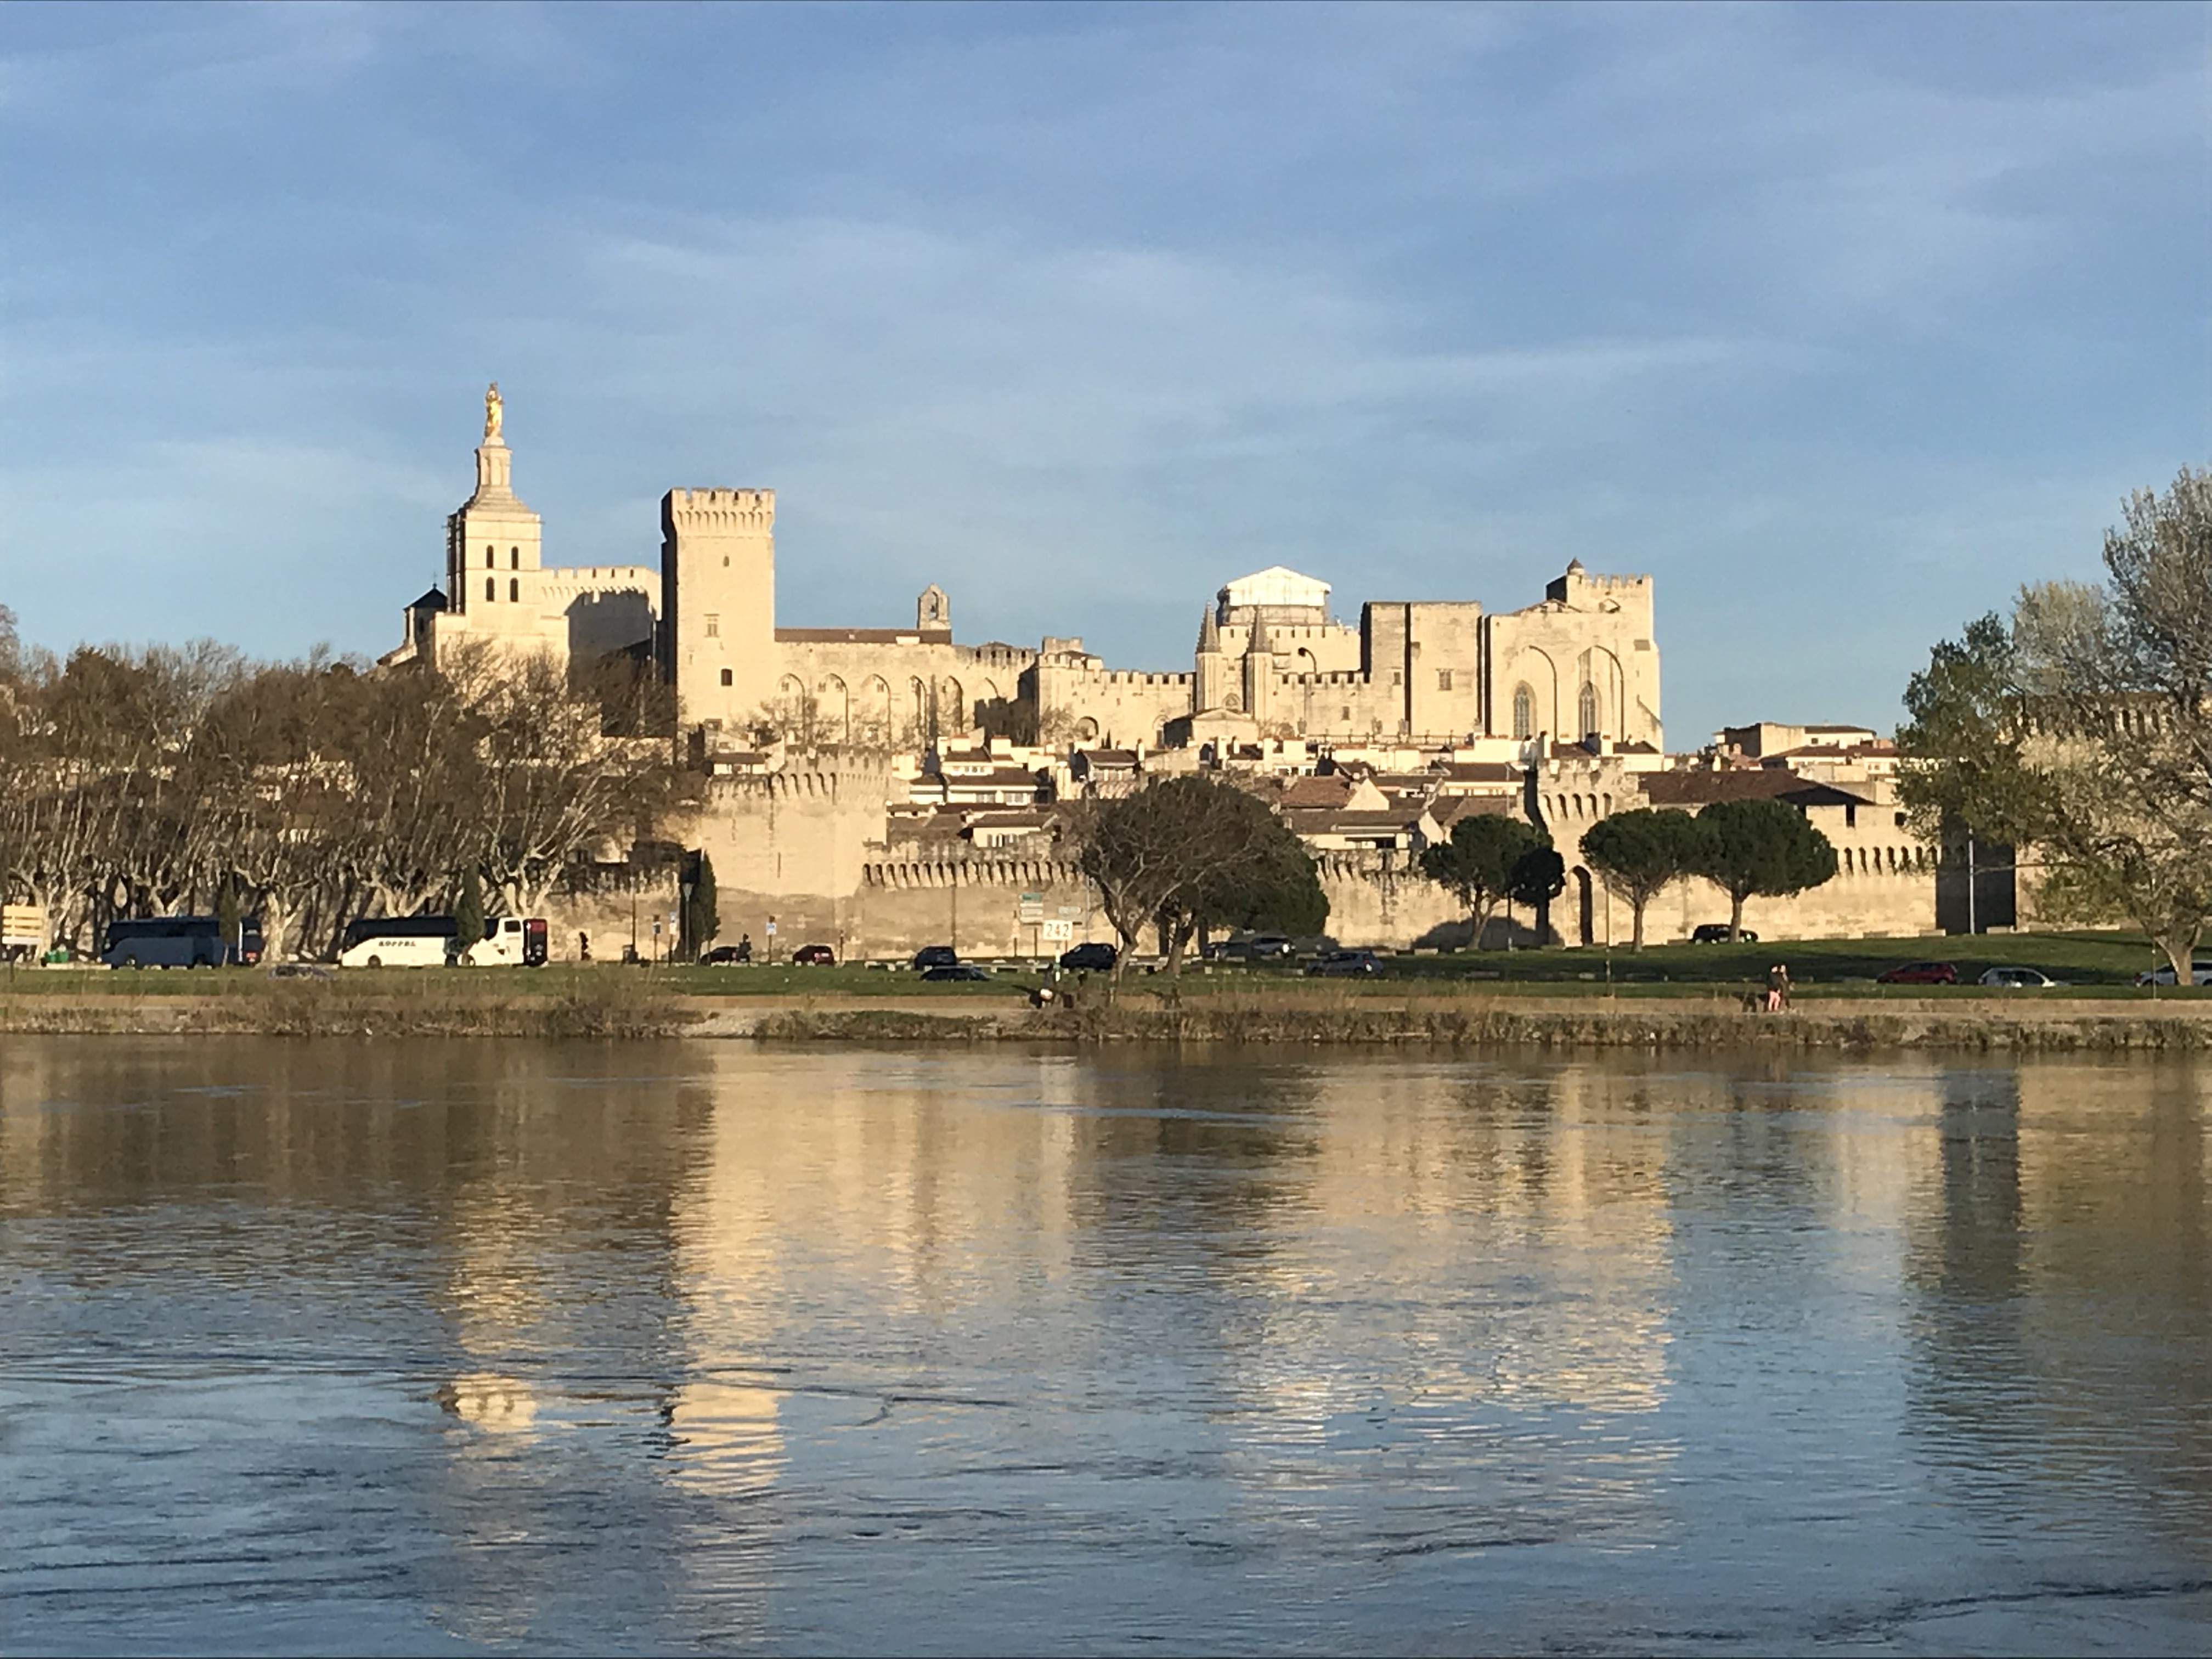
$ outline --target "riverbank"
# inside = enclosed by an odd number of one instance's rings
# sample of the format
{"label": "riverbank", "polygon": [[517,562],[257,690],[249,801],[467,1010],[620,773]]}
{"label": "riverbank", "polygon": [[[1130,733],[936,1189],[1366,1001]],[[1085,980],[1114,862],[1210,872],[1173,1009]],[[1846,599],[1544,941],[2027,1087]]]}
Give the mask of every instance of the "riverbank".
{"label": "riverbank", "polygon": [[1747,1010],[1736,994],[1615,998],[1598,990],[1538,998],[1490,992],[1340,988],[1300,981],[1200,994],[1128,988],[1110,1002],[1093,994],[1076,1006],[1032,1008],[1010,991],[957,997],[834,994],[700,997],[623,975],[536,978],[266,980],[240,975],[191,996],[120,988],[0,992],[0,1034],[351,1036],[374,1038],[479,1036],[626,1039],[684,1037],[800,1042],[1303,1044],[1810,1050],[1905,1048],[2039,1053],[2212,1051],[2212,997],[2008,997],[1866,999],[1807,995],[1780,1016]]}

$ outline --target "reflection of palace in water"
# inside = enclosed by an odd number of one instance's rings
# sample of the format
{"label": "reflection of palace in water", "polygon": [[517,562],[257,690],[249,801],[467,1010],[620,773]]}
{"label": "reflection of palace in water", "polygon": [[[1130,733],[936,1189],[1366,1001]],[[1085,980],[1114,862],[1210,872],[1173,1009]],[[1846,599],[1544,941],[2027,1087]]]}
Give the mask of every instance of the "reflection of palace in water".
{"label": "reflection of palace in water", "polygon": [[[289,1251],[293,1293],[324,1297],[337,1346],[364,1329],[447,1427],[447,1462],[410,1498],[441,1533],[495,1541],[576,1501],[532,1451],[586,1443],[639,1484],[623,1524],[690,1540],[671,1574],[733,1575],[723,1504],[778,1504],[870,1457],[879,1469],[1003,1446],[994,1435],[1152,1435],[1170,1415],[1202,1425],[1163,1457],[1206,1453],[1256,1492],[1346,1431],[1397,1423],[1410,1436],[1543,1413],[1599,1426],[1664,1411],[1683,1386],[1685,1286],[1845,1279],[1902,1367],[1905,1419],[1997,1439],[2124,1411],[2133,1386],[2109,1316],[2144,1296],[2208,1313],[2205,1072],[2154,1062],[1964,1066],[1916,1056],[1874,1067],[1406,1057],[1316,1060],[1248,1054],[783,1051],[738,1043],[642,1045],[88,1044],[16,1038],[0,1076],[0,1211],[11,1218],[173,1208],[174,1261],[224,1258],[248,1224]],[[2202,1469],[2212,1462],[2204,1413],[2146,1427],[2128,1457]],[[550,1565],[543,1578],[498,1581],[510,1604],[549,1605],[566,1590]],[[1628,1469],[1606,1501],[1633,1508],[1653,1471]],[[2205,1400],[2201,1380],[2158,1378],[2163,1398]]]}

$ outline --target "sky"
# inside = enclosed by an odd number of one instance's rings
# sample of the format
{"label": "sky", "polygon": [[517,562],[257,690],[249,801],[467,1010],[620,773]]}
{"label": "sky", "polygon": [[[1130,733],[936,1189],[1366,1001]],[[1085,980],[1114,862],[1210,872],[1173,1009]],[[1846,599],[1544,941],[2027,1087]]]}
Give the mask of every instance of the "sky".
{"label": "sky", "polygon": [[390,649],[405,604],[440,576],[444,517],[470,493],[485,382],[501,382],[518,492],[544,516],[549,562],[656,562],[659,497],[672,486],[775,488],[781,623],[893,625],[933,580],[967,641],[1078,633],[1118,668],[1187,669],[1202,606],[1230,577],[1280,562],[1325,580],[1347,619],[1365,599],[1533,603],[1566,562],[1655,576],[1669,747],[1755,719],[1890,724],[1928,646],[2038,579],[2090,578],[2125,493],[2212,460],[2212,11],[2202,5],[1844,6],[39,6],[0,7],[0,594],[29,641],[224,640],[262,657]]}

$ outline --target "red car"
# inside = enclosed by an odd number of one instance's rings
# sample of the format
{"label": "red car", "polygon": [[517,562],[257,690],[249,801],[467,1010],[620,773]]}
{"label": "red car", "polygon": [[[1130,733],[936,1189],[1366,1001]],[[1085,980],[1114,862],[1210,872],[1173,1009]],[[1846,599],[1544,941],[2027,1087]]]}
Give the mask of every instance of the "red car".
{"label": "red car", "polygon": [[803,945],[793,951],[791,961],[795,965],[834,965],[836,959],[833,949],[827,945],[819,943]]}
{"label": "red car", "polygon": [[1877,984],[1929,984],[1955,985],[1958,981],[1958,971],[1955,964],[1946,962],[1922,962],[1905,964],[1891,969],[1876,978]]}

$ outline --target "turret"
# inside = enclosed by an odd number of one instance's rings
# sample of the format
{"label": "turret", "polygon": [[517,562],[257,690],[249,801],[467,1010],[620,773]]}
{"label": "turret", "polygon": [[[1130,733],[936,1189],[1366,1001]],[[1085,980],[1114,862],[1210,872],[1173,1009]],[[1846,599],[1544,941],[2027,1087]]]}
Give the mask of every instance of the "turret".
{"label": "turret", "polygon": [[1193,714],[1208,713],[1224,707],[1227,693],[1228,660],[1223,651],[1214,609],[1209,605],[1204,611],[1196,648]]}
{"label": "turret", "polygon": [[1272,715],[1276,685],[1276,665],[1269,641],[1267,624],[1263,616],[1254,623],[1247,653],[1243,662],[1245,712],[1264,726]]}

